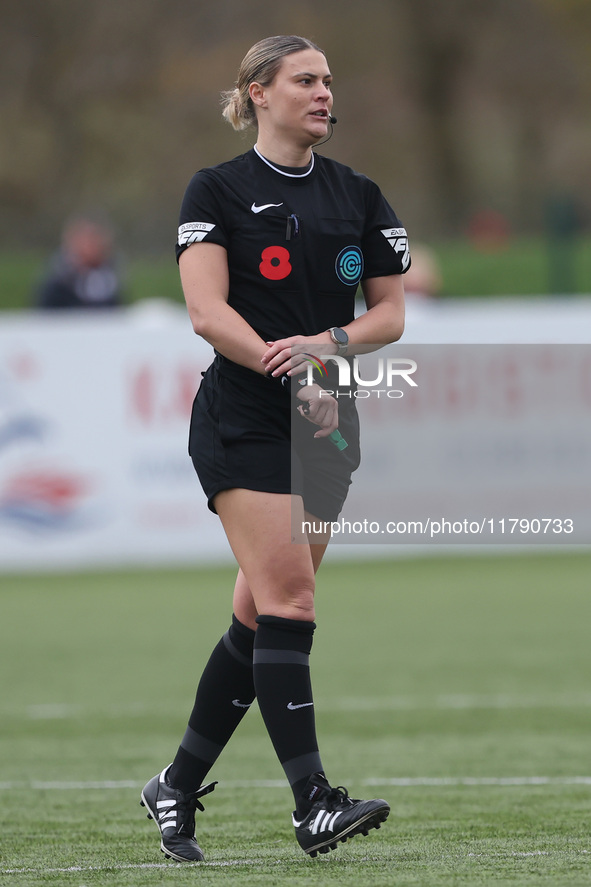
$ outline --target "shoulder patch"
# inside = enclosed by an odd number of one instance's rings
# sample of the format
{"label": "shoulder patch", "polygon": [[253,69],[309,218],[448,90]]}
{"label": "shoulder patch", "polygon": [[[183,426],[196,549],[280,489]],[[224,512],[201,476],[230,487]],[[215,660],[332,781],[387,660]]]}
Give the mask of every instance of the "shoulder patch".
{"label": "shoulder patch", "polygon": [[381,229],[381,232],[388,241],[396,253],[402,253],[401,261],[402,269],[404,272],[410,264],[410,255],[408,243],[408,239],[406,229],[402,227],[394,228]]}
{"label": "shoulder patch", "polygon": [[201,241],[215,228],[215,224],[203,222],[192,222],[181,225],[178,229],[178,246],[187,246]]}

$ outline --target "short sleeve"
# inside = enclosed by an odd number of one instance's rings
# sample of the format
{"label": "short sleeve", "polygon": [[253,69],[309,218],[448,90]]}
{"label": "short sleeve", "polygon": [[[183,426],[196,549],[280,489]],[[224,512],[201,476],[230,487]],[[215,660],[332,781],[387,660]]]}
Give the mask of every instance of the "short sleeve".
{"label": "short sleeve", "polygon": [[376,184],[367,179],[366,210],[366,221],[362,244],[365,264],[363,277],[368,278],[405,273],[410,266],[411,260],[407,234],[406,230]]}
{"label": "short sleeve", "polygon": [[215,243],[228,249],[227,226],[224,219],[223,202],[220,198],[219,187],[216,182],[207,171],[203,170],[194,175],[187,188],[181,206],[176,247],[176,257],[178,262],[180,256],[189,245],[203,241]]}

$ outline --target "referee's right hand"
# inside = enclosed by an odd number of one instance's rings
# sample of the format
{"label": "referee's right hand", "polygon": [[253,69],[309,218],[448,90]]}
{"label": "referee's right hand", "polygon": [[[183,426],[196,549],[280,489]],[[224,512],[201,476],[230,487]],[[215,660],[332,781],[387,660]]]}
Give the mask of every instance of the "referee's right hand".
{"label": "referee's right hand", "polygon": [[297,393],[297,398],[303,403],[297,408],[301,415],[314,424],[319,426],[319,430],[315,433],[314,438],[327,437],[338,428],[338,402],[333,396],[323,389],[318,384],[314,384],[302,387]]}

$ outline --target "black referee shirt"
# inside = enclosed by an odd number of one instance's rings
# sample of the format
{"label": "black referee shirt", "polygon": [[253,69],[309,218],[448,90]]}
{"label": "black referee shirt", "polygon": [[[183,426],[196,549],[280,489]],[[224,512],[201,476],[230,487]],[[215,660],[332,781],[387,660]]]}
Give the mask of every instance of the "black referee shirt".
{"label": "black referee shirt", "polygon": [[309,171],[301,176],[270,164],[253,149],[229,161],[197,172],[189,184],[181,208],[176,257],[194,242],[213,242],[227,249],[229,268],[229,303],[266,342],[294,335],[314,335],[333,326],[344,326],[353,320],[357,286],[362,279],[404,273],[411,264],[406,231],[374,182],[337,161],[315,154]]}

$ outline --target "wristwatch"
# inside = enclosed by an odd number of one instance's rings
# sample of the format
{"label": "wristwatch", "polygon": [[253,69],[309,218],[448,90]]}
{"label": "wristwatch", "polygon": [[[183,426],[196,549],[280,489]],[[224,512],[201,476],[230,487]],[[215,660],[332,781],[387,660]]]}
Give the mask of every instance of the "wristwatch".
{"label": "wristwatch", "polygon": [[349,341],[348,335],[342,328],[336,327],[328,329],[332,342],[337,345],[337,355],[344,356],[347,352]]}

